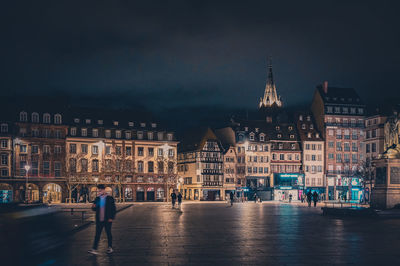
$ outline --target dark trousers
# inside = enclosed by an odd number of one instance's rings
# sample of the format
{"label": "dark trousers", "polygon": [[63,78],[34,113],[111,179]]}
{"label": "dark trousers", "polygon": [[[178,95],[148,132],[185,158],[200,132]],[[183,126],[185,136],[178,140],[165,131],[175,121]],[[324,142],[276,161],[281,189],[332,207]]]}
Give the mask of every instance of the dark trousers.
{"label": "dark trousers", "polygon": [[314,201],[314,207],[316,207],[317,201]]}
{"label": "dark trousers", "polygon": [[176,200],[174,199],[172,199],[172,206],[174,209],[175,205]]}
{"label": "dark trousers", "polygon": [[93,249],[97,249],[100,238],[103,228],[104,226],[107,235],[108,245],[108,247],[112,247],[112,236],[111,232],[112,222],[96,222],[96,231],[95,238],[93,246]]}

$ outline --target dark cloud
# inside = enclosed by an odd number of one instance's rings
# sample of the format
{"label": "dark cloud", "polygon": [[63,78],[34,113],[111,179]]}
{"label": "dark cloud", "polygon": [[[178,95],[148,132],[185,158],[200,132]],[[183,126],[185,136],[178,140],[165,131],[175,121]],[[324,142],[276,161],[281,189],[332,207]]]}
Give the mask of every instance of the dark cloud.
{"label": "dark cloud", "polygon": [[273,55],[276,85],[286,104],[291,105],[310,102],[315,85],[325,80],[336,86],[355,87],[366,100],[381,99],[397,91],[400,62],[397,5],[395,1],[150,1],[11,1],[3,4],[1,11],[2,39],[0,46],[2,78],[0,82],[2,93],[16,91],[20,93],[49,94],[60,92],[70,95],[91,95],[94,99],[102,97],[113,100],[115,104],[125,105],[135,101],[151,108],[172,108],[183,106],[219,105],[229,107],[255,107],[264,89],[266,74],[266,56]]}

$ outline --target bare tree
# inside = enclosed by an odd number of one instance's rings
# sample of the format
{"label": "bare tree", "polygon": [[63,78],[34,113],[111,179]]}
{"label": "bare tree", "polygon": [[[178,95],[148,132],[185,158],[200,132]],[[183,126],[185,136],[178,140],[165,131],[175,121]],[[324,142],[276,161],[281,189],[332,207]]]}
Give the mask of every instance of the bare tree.
{"label": "bare tree", "polygon": [[362,185],[364,189],[368,186],[369,188],[370,198],[369,196],[369,201],[371,200],[372,184],[374,177],[375,170],[375,166],[372,161],[368,158],[366,160],[361,162],[358,169],[359,175],[361,176],[362,180]]}

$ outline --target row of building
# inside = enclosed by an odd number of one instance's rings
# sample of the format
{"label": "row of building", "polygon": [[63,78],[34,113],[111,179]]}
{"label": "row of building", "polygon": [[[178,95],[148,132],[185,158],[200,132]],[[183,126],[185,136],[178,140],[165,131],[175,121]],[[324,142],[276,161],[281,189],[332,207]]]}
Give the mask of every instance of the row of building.
{"label": "row of building", "polygon": [[264,96],[260,101],[257,113],[250,117],[232,119],[228,126],[215,129],[201,128],[188,132],[178,139],[174,133],[161,128],[156,123],[93,118],[81,115],[71,116],[68,112],[52,113],[24,109],[0,123],[0,202],[64,202],[68,201],[79,202],[93,200],[97,193],[96,186],[100,182],[106,185],[107,191],[120,201],[167,201],[172,190],[177,188],[186,200],[224,200],[231,191],[240,199],[252,199],[256,196],[264,200],[300,200],[307,191],[316,191],[322,199],[334,199],[343,198],[368,201],[373,179],[371,159],[378,157],[384,150],[384,124],[389,116],[379,112],[367,113],[365,105],[354,89],[331,87],[326,82],[316,87],[310,110],[287,111],[278,95],[272,74],[272,66],[269,66]]}

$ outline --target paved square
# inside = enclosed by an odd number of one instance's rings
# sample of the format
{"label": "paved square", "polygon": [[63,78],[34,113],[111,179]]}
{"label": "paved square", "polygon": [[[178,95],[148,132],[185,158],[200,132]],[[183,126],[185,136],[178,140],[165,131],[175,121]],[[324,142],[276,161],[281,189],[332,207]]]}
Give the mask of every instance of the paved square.
{"label": "paved square", "polygon": [[106,237],[104,231],[99,248],[101,255],[95,256],[86,253],[92,244],[94,233],[94,225],[71,236],[64,252],[57,257],[56,265],[209,265],[252,265],[256,264],[265,265],[400,265],[400,220],[386,220],[353,218],[339,219],[321,216],[321,209],[295,205],[268,203],[258,204],[250,202],[236,204],[232,207],[222,203],[184,203],[181,212],[171,209],[170,205],[154,203],[137,204],[119,213],[113,225],[113,233],[115,254],[106,255]]}

